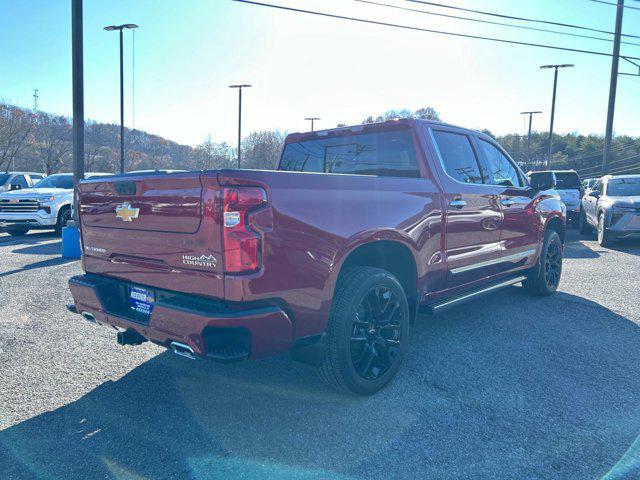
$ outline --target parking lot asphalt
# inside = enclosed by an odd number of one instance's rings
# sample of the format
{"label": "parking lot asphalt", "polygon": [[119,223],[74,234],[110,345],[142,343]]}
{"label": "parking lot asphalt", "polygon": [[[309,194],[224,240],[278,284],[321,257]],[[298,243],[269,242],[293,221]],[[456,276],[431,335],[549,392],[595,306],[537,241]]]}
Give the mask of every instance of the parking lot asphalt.
{"label": "parking lot asphalt", "polygon": [[4,479],[149,478],[235,479],[272,477],[292,479],[413,478],[543,479],[640,478],[640,314],[639,301],[640,243],[626,243],[607,250],[571,231],[566,250],[561,289],[551,298],[531,298],[516,286],[436,316],[422,316],[413,328],[410,351],[396,380],[387,389],[369,398],[344,397],[325,388],[312,368],[281,357],[229,365],[184,359],[150,344],[128,348],[117,345],[114,330],[92,326],[64,309],[71,300],[66,279],[81,271],[79,262],[60,259],[61,240],[40,232],[17,239],[0,233],[0,477]]}

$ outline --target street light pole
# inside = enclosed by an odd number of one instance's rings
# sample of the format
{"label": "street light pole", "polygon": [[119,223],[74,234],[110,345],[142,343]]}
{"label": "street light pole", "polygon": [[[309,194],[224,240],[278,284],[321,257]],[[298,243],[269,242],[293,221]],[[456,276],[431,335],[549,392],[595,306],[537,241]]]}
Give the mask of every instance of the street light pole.
{"label": "street light pole", "polygon": [[309,117],[305,118],[306,121],[310,121],[311,123],[311,132],[314,132],[314,121],[319,120],[321,120],[321,118],[317,117]]}
{"label": "street light pole", "polygon": [[521,115],[529,115],[529,120],[527,140],[526,153],[527,165],[531,164],[530,163],[530,143],[532,127],[532,118],[534,114],[539,114],[543,112],[539,111],[528,111],[526,112],[521,112]]}
{"label": "street light pole", "polygon": [[123,29],[131,29],[138,28],[138,25],[134,24],[124,24],[122,25],[113,25],[104,27],[104,30],[109,31],[119,31],[119,53],[120,57],[119,61],[120,67],[120,173],[124,173],[125,169],[124,146],[124,93],[123,70]]}
{"label": "street light pole", "polygon": [[239,93],[239,102],[238,125],[238,135],[237,158],[237,168],[240,169],[241,167],[241,146],[242,114],[242,92],[243,88],[249,88],[253,86],[249,84],[238,84],[236,85],[230,85],[229,88],[238,89]]}
{"label": "street light pole", "polygon": [[555,111],[556,93],[557,89],[558,69],[561,68],[570,68],[575,66],[572,64],[558,64],[554,65],[544,65],[539,68],[544,69],[554,68],[554,79],[552,100],[551,117],[550,121],[549,142],[549,147],[547,161],[547,169],[551,168],[550,167],[552,150],[552,138],[553,132]]}
{"label": "street light pole", "polygon": [[602,172],[603,175],[609,174],[609,168],[613,130],[613,125],[617,85],[617,79],[618,75],[622,24],[624,5],[624,0],[618,0],[617,5],[617,12],[615,26],[615,31],[610,82],[609,96],[606,125],[604,146]]}

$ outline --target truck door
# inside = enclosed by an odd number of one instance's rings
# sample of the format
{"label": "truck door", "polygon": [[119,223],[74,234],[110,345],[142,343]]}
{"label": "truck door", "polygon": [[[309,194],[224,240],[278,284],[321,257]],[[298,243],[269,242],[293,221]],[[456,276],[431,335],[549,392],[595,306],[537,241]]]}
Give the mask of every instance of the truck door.
{"label": "truck door", "polygon": [[472,140],[467,132],[453,128],[439,126],[428,130],[440,163],[435,169],[442,185],[446,212],[445,255],[447,266],[447,288],[460,287],[496,274],[501,258],[500,235],[501,212],[497,187],[485,184],[482,177],[477,153]]}
{"label": "truck door", "polygon": [[486,182],[495,186],[498,190],[501,210],[502,208],[503,218],[500,230],[500,239],[503,252],[500,267],[500,272],[506,272],[533,263],[538,248],[539,230],[539,223],[535,215],[534,200],[528,196],[528,186],[521,171],[502,149],[499,145],[487,138],[476,138],[480,158],[481,170]]}

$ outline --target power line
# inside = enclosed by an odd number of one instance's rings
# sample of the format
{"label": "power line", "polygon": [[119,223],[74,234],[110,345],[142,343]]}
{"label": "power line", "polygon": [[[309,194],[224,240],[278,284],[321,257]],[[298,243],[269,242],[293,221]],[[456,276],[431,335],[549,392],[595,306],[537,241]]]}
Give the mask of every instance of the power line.
{"label": "power line", "polygon": [[[357,22],[403,29],[405,30],[418,31],[471,39],[484,40],[508,44],[528,46],[580,53],[609,57],[613,57],[610,53],[571,48],[545,44],[540,44],[475,35],[450,32],[446,31],[430,29],[379,21],[365,19],[309,10],[300,9],[250,0],[232,0],[236,2],[300,13],[302,13],[336,19],[347,20]],[[627,58],[635,60],[640,60],[640,58],[628,56]]]}
{"label": "power line", "polygon": [[[616,6],[619,6],[615,3],[610,2],[602,0],[587,0],[589,1],[597,3],[609,5],[618,7]],[[636,10],[640,10],[640,7],[624,6],[623,8],[631,9]]]}
{"label": "power line", "polygon": [[[471,9],[422,0],[405,0],[410,2],[434,6],[484,15],[514,20],[558,26],[583,30],[614,35],[614,32],[587,27],[580,25],[570,24],[559,22],[521,17]],[[635,38],[640,38],[639,36],[628,34],[622,34],[625,36]]]}
{"label": "power line", "polygon": [[[406,11],[442,17],[493,25],[502,26],[521,29],[574,37],[602,41],[612,43],[614,40],[606,38],[591,36],[540,28],[524,26],[511,23],[507,23],[454,15],[422,10],[368,0],[354,0],[355,2],[380,6]],[[620,42],[624,44],[635,46],[640,46],[640,44],[631,42]]]}

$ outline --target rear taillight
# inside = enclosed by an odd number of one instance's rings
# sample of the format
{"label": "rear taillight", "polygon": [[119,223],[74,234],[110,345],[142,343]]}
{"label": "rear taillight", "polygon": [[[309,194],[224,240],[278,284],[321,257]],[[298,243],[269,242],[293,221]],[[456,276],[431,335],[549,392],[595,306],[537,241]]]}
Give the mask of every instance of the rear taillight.
{"label": "rear taillight", "polygon": [[262,235],[252,228],[252,213],[260,206],[266,204],[266,193],[263,189],[255,187],[224,187],[223,192],[223,225],[224,257],[225,271],[231,273],[249,273],[261,269],[261,251]]}

